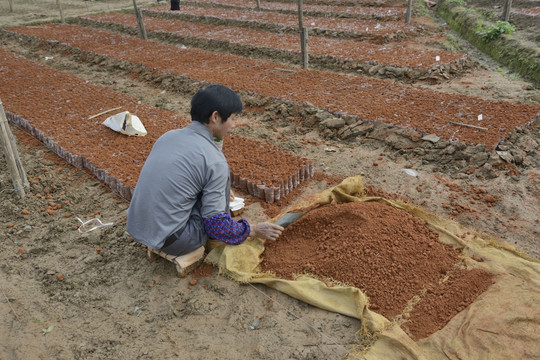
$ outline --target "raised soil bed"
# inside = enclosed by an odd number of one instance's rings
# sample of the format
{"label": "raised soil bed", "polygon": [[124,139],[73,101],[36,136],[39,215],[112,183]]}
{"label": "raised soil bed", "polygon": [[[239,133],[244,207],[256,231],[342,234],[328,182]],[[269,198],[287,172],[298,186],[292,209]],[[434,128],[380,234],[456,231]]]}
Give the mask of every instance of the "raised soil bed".
{"label": "raised soil bed", "polygon": [[[267,12],[245,9],[231,9],[193,6],[185,5],[178,11],[171,11],[169,7],[156,7],[143,10],[143,15],[158,16],[163,16],[175,18],[195,19],[199,21],[203,19],[225,23],[234,23],[246,26],[255,26],[259,28],[266,28],[278,31],[298,31],[298,19],[297,15]],[[359,39],[377,39],[381,41],[390,41],[418,35],[422,29],[418,26],[395,21],[364,20],[345,18],[328,18],[308,16],[303,16],[303,22],[308,31],[318,35],[348,37]]]}
{"label": "raised soil bed", "polygon": [[[404,211],[380,202],[354,202],[341,204],[327,205],[313,210],[285,229],[278,242],[266,242],[261,265],[262,271],[269,271],[284,279],[293,279],[296,274],[309,274],[327,282],[327,286],[333,286],[335,282],[357,287],[368,296],[371,309],[390,319],[406,319],[405,326],[415,338],[423,338],[440,329],[454,316],[470,304],[493,283],[492,275],[480,269],[465,270],[459,258],[459,250],[438,241],[438,234],[429,228],[425,222]],[[424,288],[429,289],[424,295]]]}
{"label": "raised soil bed", "polygon": [[[155,108],[101,86],[94,85],[74,76],[34,62],[0,48],[0,75],[3,80],[0,90],[0,97],[11,121],[25,128],[60,156],[78,168],[86,168],[99,179],[125,198],[130,199],[141,169],[155,141],[166,131],[187,126],[190,121],[171,112]],[[230,164],[231,176],[233,185],[255,196],[270,202],[281,199],[302,182],[313,176],[313,167],[307,160],[282,151],[270,145],[235,136],[224,143],[224,152]],[[129,137],[115,132],[101,124],[111,113],[88,119],[93,115],[119,106],[123,107],[116,112],[127,110],[141,118],[149,135],[142,137]]]}
{"label": "raised soil bed", "polygon": [[[406,3],[404,3],[399,6],[356,6],[334,5],[324,5],[304,4],[302,7],[304,15],[317,16],[352,17],[391,20],[405,19]],[[186,2],[190,5],[216,6],[221,7],[232,7],[252,9],[257,9],[257,1],[247,0],[194,0]],[[299,10],[296,2],[276,2],[260,1],[260,9],[264,11],[277,11],[289,13],[295,13]]]}
{"label": "raised soil bed", "polygon": [[[428,49],[411,41],[406,41],[381,45],[365,41],[361,42],[349,39],[337,39],[318,36],[310,36],[308,42],[310,65],[321,66],[341,71],[349,69],[367,74],[380,76],[381,71],[387,77],[404,78],[408,80],[423,78],[443,79],[462,74],[464,69],[471,66],[466,55],[448,52],[438,49]],[[246,56],[252,55],[253,51],[264,52],[270,49],[282,52],[284,58],[299,63],[301,59],[299,36],[294,34],[281,34],[251,29],[203,24],[163,18],[145,17],[144,21],[147,33],[154,33],[157,39],[198,47],[207,46],[216,46]],[[137,34],[137,21],[133,14],[110,13],[81,17],[81,23],[97,27],[129,28],[132,34]],[[382,65],[389,68],[381,70],[371,71],[376,65]],[[231,45],[244,48],[234,50]],[[269,58],[274,57],[271,52]]]}
{"label": "raised soil bed", "polygon": [[[447,140],[469,144],[483,144],[492,149],[515,128],[529,124],[540,111],[540,106],[514,103],[445,93],[397,84],[391,81],[288,67],[276,63],[224,54],[217,55],[212,52],[196,49],[184,49],[109,32],[68,25],[49,25],[14,28],[8,30],[18,39],[28,34],[33,39],[41,39],[60,50],[63,55],[75,54],[83,61],[97,55],[99,61],[115,60],[125,68],[127,63],[139,65],[159,75],[162,80],[175,78],[197,82],[221,83],[237,91],[260,95],[269,99],[279,99],[300,104],[309,103],[338,115],[347,116],[347,125],[363,120],[380,122],[413,129],[422,134],[435,134]],[[469,127],[474,125],[483,129]]]}

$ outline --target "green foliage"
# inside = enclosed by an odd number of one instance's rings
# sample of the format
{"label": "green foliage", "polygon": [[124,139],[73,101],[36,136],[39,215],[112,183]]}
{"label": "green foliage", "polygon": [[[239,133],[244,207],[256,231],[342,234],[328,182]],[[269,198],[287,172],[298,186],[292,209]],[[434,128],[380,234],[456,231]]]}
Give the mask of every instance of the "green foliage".
{"label": "green foliage", "polygon": [[461,47],[460,46],[455,36],[449,33],[449,34],[446,35],[446,39],[447,39],[444,43],[446,50],[455,52],[459,51]]}
{"label": "green foliage", "polygon": [[465,0],[447,0],[446,3],[448,5],[452,5],[465,6],[466,4]]}
{"label": "green foliage", "polygon": [[476,33],[485,41],[491,41],[497,39],[500,35],[504,33],[509,34],[513,33],[515,30],[515,26],[505,21],[496,21],[495,25],[491,25],[484,27],[481,25],[478,26]]}

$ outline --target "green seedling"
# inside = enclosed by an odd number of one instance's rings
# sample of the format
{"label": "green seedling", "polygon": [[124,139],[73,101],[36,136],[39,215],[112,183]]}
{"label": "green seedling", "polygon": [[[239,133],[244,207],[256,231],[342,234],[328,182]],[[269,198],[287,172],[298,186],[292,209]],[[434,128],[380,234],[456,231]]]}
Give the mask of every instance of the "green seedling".
{"label": "green seedling", "polygon": [[476,33],[485,41],[491,41],[496,39],[502,34],[512,34],[515,30],[515,26],[510,24],[506,21],[498,21],[494,24],[484,27],[481,23],[478,27]]}

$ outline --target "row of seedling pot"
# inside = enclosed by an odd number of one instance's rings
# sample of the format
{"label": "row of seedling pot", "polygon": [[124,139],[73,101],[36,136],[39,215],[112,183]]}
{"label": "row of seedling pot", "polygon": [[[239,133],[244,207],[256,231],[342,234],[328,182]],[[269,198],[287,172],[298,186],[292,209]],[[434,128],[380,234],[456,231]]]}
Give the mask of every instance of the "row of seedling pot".
{"label": "row of seedling pot", "polygon": [[302,182],[314,176],[314,169],[313,164],[305,164],[288,176],[276,183],[266,184],[254,182],[239,175],[231,172],[231,180],[232,186],[241,190],[246,193],[270,203],[276,202],[286,196]]}
{"label": "row of seedling pot", "polygon": [[19,116],[9,112],[6,112],[6,116],[10,122],[14,123],[28,131],[33,136],[39,140],[48,148],[60,157],[70,164],[79,169],[87,168],[88,170],[102,182],[109,186],[111,190],[129,201],[133,193],[133,189],[126,185],[119,179],[109,174],[107,170],[99,168],[87,160],[84,156],[72,154],[57,143],[52,140],[41,131],[32,126],[29,121]]}

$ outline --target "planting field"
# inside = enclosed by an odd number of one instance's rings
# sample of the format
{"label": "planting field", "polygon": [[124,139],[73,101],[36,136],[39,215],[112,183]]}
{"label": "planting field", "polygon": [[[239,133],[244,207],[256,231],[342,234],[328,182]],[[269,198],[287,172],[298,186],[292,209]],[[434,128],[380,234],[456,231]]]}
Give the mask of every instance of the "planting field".
{"label": "planting field", "polygon": [[[181,2],[181,11],[170,11],[168,4],[140,1],[148,40],[140,39],[131,1],[120,0],[79,2],[63,0],[66,24],[50,23],[58,14],[53,1],[41,10],[31,1],[0,6],[0,98],[15,136],[30,186],[24,199],[15,196],[6,161],[0,161],[0,283],[1,295],[0,355],[2,359],[52,358],[65,359],[153,358],[302,359],[371,358],[361,350],[398,338],[404,352],[445,353],[448,358],[523,358],[540,356],[533,337],[527,346],[507,346],[507,338],[500,337],[500,349],[481,335],[467,351],[438,343],[440,337],[452,340],[456,322],[498,302],[501,320],[513,310],[518,318],[530,317],[527,333],[534,334],[540,321],[532,309],[535,298],[497,296],[498,292],[513,287],[528,295],[540,292],[527,282],[540,259],[540,85],[523,81],[473,48],[437,18],[436,10],[415,1],[411,25],[404,24],[406,3],[394,1],[304,1],[304,24],[308,29],[309,68],[302,68],[296,3],[284,1],[256,1],[208,0]],[[186,279],[176,278],[174,265],[163,261],[147,262],[144,249],[125,231],[125,212],[142,166],[156,139],[166,131],[188,125],[191,95],[208,83],[221,83],[238,92],[245,106],[232,135],[225,140],[223,151],[230,165],[232,189],[247,201],[243,217],[251,222],[266,221],[310,199],[330,199],[316,194],[360,174],[364,181],[362,192],[346,184],[339,200],[317,208],[289,227],[277,241],[265,245],[261,268],[289,281],[304,273],[321,280],[320,294],[352,287],[362,291],[368,304],[359,314],[328,311],[316,301],[300,301],[271,286],[235,282],[207,262]],[[101,124],[109,115],[126,110],[139,117],[149,133],[143,137],[124,137]],[[484,248],[520,258],[508,275]],[[501,327],[473,316],[468,323],[473,334],[479,326],[488,334]],[[396,332],[376,337],[373,325],[384,316]],[[514,322],[506,331],[519,341],[524,327]],[[371,201],[335,204],[365,194]],[[517,1],[513,14],[534,11]],[[477,239],[486,239],[484,247],[474,248]],[[435,219],[449,219],[450,229]]]}

